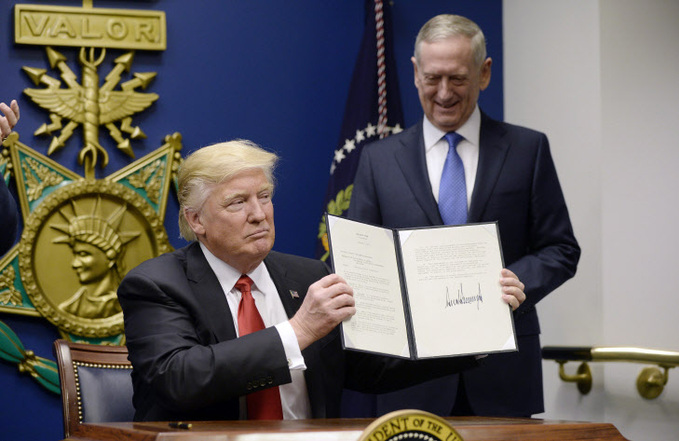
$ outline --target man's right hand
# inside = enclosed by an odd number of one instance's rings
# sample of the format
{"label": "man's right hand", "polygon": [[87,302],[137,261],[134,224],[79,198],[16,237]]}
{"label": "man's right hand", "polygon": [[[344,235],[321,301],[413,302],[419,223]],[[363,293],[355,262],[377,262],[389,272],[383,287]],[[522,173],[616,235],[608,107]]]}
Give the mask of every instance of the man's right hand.
{"label": "man's right hand", "polygon": [[352,289],[343,278],[334,273],[324,277],[310,286],[302,305],[294,317],[290,319],[290,323],[297,337],[301,351],[311,344],[326,335],[340,323],[347,318],[353,316],[356,312]]}

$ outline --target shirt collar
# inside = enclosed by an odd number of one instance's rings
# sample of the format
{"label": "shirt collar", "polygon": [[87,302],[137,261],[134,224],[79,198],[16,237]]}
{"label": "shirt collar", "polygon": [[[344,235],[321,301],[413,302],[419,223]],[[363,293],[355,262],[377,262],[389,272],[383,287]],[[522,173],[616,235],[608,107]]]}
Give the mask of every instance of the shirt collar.
{"label": "shirt collar", "polygon": [[[217,277],[220,284],[226,290],[227,287],[233,288],[242,274],[237,270],[226,263],[211,253],[203,243],[199,242],[201,249],[207,260],[209,265]],[[247,274],[253,281],[255,287],[260,287],[265,286],[264,281],[268,273],[265,266],[262,261],[254,270]]]}
{"label": "shirt collar", "polygon": [[[468,119],[456,132],[462,136],[467,141],[478,147],[479,144],[481,117],[478,105],[476,105],[475,109]],[[423,132],[425,151],[427,152],[433,148],[433,147],[446,133],[433,125],[425,115],[423,118]]]}

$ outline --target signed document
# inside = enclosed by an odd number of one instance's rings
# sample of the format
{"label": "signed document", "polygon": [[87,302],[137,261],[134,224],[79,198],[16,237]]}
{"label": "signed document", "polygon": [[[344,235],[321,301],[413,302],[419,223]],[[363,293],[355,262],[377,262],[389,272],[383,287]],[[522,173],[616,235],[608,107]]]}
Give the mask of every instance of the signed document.
{"label": "signed document", "polygon": [[357,313],[342,324],[342,335],[345,348],[412,359],[491,353],[517,350],[517,346],[511,309],[502,299],[499,281],[503,263],[497,223],[488,223],[401,229],[391,229],[358,222],[327,214],[326,222],[334,271],[343,277],[354,290]]}

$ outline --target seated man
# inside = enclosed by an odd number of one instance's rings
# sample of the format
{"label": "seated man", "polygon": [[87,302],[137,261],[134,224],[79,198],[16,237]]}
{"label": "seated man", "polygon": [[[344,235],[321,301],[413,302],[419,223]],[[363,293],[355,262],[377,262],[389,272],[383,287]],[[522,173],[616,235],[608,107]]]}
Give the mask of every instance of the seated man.
{"label": "seated man", "polygon": [[[117,291],[123,309],[129,358],[133,365],[135,420],[193,420],[338,418],[343,387],[370,392],[392,390],[476,365],[475,358],[463,357],[413,362],[342,350],[338,324],[355,313],[353,291],[340,276],[330,273],[323,262],[271,251],[275,237],[273,215],[273,168],[278,157],[245,140],[207,146],[191,154],[182,165],[178,175],[180,212],[179,219],[181,234],[192,243],[185,247],[142,263],[126,275]],[[510,293],[506,301],[516,308],[524,298],[522,283],[514,276],[500,279]]]}

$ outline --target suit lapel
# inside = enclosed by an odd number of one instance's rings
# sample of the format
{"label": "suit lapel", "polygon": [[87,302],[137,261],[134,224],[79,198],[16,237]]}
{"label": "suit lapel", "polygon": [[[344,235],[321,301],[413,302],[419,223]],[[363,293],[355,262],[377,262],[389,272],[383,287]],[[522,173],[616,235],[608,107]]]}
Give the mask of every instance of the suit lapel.
{"label": "suit lapel", "polygon": [[301,305],[306,291],[306,287],[302,287],[300,283],[290,278],[285,265],[280,260],[277,253],[272,252],[265,258],[264,262],[277,290],[282,302],[288,318],[292,318]]}
{"label": "suit lapel", "polygon": [[469,211],[468,220],[469,223],[478,222],[482,219],[482,215],[485,209],[487,203],[494,189],[501,171],[510,146],[504,138],[505,131],[499,124],[488,117],[482,112],[479,147],[479,160],[476,178]]}
{"label": "suit lapel", "polygon": [[219,342],[236,338],[235,326],[229,306],[222,288],[216,276],[210,267],[197,241],[187,247],[186,257],[187,261],[187,278],[192,283],[194,299],[201,305],[200,310],[204,311],[210,327]]}
{"label": "suit lapel", "polygon": [[400,167],[405,179],[414,195],[418,203],[432,225],[440,225],[442,222],[436,201],[433,195],[426,165],[426,156],[422,128],[422,119],[420,122],[401,137],[399,139],[399,144],[397,148],[393,150],[396,160]]}

